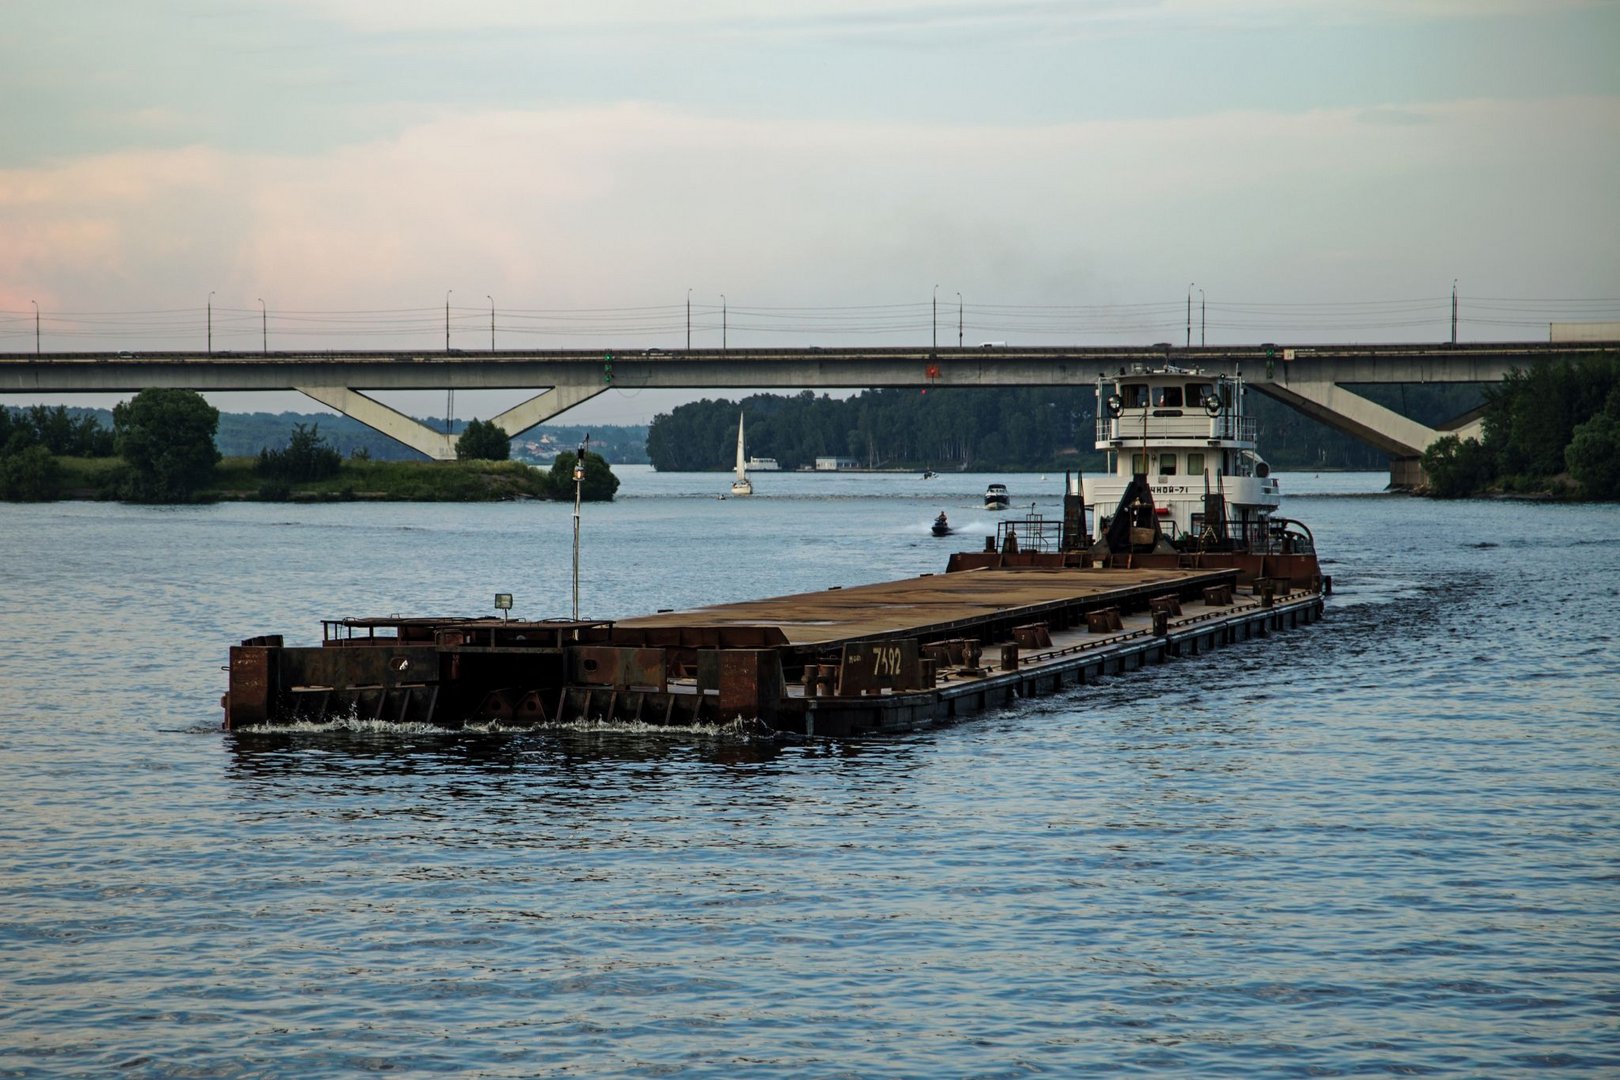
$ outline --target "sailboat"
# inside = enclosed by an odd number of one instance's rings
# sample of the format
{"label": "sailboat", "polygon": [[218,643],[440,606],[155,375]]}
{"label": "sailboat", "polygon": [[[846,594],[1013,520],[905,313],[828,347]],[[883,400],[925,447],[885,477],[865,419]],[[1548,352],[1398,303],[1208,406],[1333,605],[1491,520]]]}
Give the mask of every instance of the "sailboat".
{"label": "sailboat", "polygon": [[735,472],[736,478],[731,485],[731,494],[737,496],[744,496],[753,494],[753,487],[747,476],[744,443],[743,416],[739,413],[739,426],[737,440]]}

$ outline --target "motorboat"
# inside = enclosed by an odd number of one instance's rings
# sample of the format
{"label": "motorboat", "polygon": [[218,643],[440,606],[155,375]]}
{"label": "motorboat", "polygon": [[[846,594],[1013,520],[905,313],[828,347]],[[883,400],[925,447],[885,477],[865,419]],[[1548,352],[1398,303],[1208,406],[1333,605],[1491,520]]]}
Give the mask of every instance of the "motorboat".
{"label": "motorboat", "polygon": [[931,531],[934,536],[939,537],[951,535],[953,530],[948,521],[946,513],[942,511],[936,518],[932,524]]}
{"label": "motorboat", "polygon": [[920,478],[926,480],[935,478],[937,474],[933,469],[924,469]]}
{"label": "motorboat", "polygon": [[1010,497],[1006,485],[999,483],[992,483],[987,486],[984,497],[984,509],[998,511],[1007,509],[1010,503]]}
{"label": "motorboat", "polygon": [[730,487],[731,494],[738,496],[745,496],[753,494],[753,487],[747,475],[747,460],[745,456],[745,450],[743,417],[740,413],[736,449],[735,478]]}

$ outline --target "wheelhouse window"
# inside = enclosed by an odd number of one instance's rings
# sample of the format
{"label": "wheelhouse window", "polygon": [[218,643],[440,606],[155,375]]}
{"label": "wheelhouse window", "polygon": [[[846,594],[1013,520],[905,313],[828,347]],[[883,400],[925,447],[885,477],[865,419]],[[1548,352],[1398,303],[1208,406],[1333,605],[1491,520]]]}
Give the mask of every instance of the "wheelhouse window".
{"label": "wheelhouse window", "polygon": [[1163,386],[1156,389],[1154,400],[1156,407],[1177,408],[1182,407],[1183,401],[1182,390],[1180,386]]}
{"label": "wheelhouse window", "polygon": [[1123,384],[1121,388],[1121,395],[1123,402],[1123,407],[1129,409],[1146,408],[1149,404],[1149,387],[1145,384]]}
{"label": "wheelhouse window", "polygon": [[1205,469],[1205,455],[1201,452],[1189,452],[1186,457],[1186,470],[1189,475],[1201,475]]}
{"label": "wheelhouse window", "polygon": [[1132,454],[1132,470],[1134,474],[1140,474],[1145,475],[1148,470],[1148,459],[1146,454],[1138,453]]}
{"label": "wheelhouse window", "polygon": [[1204,407],[1204,401],[1218,397],[1213,384],[1198,383],[1186,385],[1186,398],[1189,407],[1198,408]]}

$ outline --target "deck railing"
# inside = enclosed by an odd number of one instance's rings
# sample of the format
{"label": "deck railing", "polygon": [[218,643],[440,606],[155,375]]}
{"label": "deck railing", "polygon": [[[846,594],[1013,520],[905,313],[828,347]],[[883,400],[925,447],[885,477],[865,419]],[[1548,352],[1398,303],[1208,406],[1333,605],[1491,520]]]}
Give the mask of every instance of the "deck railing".
{"label": "deck railing", "polygon": [[[1173,410],[1153,410],[1147,421],[1147,440],[1151,443],[1192,440],[1220,440],[1253,444],[1257,435],[1257,422],[1254,418],[1223,415],[1211,418],[1201,412]],[[1099,417],[1096,423],[1096,441],[1103,443],[1117,441],[1140,443],[1143,436],[1143,419],[1138,411],[1134,416],[1128,413],[1119,418]]]}

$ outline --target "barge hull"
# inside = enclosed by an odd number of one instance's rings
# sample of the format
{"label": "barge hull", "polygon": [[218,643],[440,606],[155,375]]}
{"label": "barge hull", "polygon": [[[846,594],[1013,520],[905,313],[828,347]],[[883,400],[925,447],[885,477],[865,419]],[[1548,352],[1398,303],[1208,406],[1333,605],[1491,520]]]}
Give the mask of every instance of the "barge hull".
{"label": "barge hull", "polygon": [[1144,630],[1061,656],[977,680],[958,683],[927,694],[895,695],[876,707],[867,699],[816,699],[803,712],[804,726],[795,730],[809,736],[847,737],[866,734],[899,732],[946,723],[1028,699],[1050,696],[1184,657],[1195,657],[1216,649],[1315,623],[1325,609],[1320,596],[1306,595],[1265,608],[1257,606],[1173,629],[1162,638]]}
{"label": "barge hull", "polygon": [[752,721],[781,732],[838,737],[904,730],[941,723],[1016,700],[1048,694],[1176,657],[1315,621],[1322,611],[1322,580],[1288,570],[1282,577],[1256,577],[1250,566],[1087,567],[1001,564],[947,574],[623,620],[532,622],[455,618],[386,618],[330,620],[320,646],[287,647],[279,636],[248,639],[230,651],[230,687],[224,699],[227,728],[351,718],[448,726],[479,722],[513,726],[603,720],[679,725]]}

